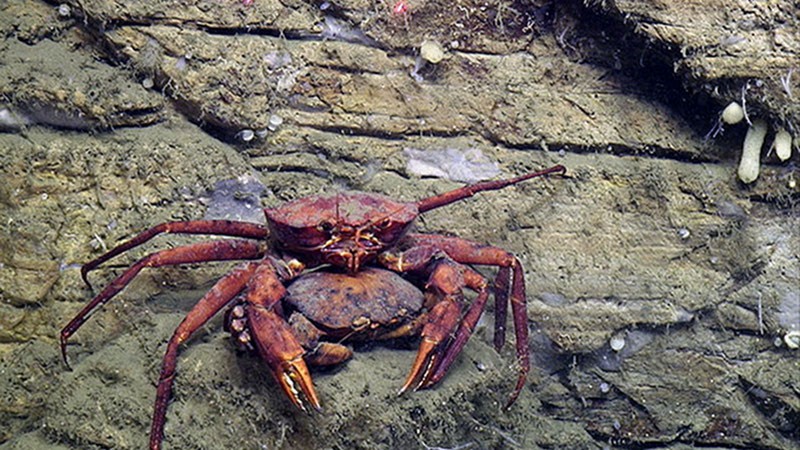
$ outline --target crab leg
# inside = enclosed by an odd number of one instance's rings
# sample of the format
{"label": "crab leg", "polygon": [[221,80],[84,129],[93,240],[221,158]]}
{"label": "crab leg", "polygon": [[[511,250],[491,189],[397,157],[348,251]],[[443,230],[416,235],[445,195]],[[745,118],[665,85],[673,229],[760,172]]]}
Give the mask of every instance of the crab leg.
{"label": "crab leg", "polygon": [[489,294],[486,281],[480,274],[468,268],[464,267],[464,282],[466,286],[479,293],[477,297],[464,316],[452,340],[438,364],[433,370],[432,374],[428,378],[422,388],[426,388],[438,382],[442,379],[457,356],[462,350],[473,331],[479,319],[483,312]]}
{"label": "crab leg", "polygon": [[507,315],[508,299],[510,284],[511,271],[510,267],[500,267],[496,276],[494,285],[495,303],[495,319],[494,342],[495,349],[499,352],[505,343],[505,336]]}
{"label": "crab leg", "polygon": [[[488,295],[486,283],[482,276],[470,269],[449,259],[443,259],[436,262],[428,283],[429,288],[440,300],[433,308],[428,316],[428,321],[423,328],[421,344],[410,374],[400,392],[401,394],[413,385],[415,389],[426,388],[440,381],[467,341],[484,308]],[[465,315],[453,336],[453,330],[458,322],[463,298],[462,287],[468,287],[479,292],[478,297]]]}
{"label": "crab leg", "polygon": [[563,165],[558,165],[541,171],[527,174],[514,178],[503,180],[487,181],[466,186],[428,198],[423,199],[416,202],[419,212],[425,212],[472,196],[477,193],[490,190],[498,190],[506,187],[532,178],[559,172],[563,174],[567,171]]}
{"label": "crab leg", "polygon": [[268,234],[268,229],[261,225],[253,223],[224,220],[200,220],[196,221],[184,221],[163,223],[147,230],[133,238],[119,245],[97,258],[83,265],[81,269],[81,275],[84,282],[89,285],[87,276],[89,272],[102,263],[128,250],[144,243],[161,233],[200,234],[208,234],[223,235],[247,238],[264,239]]}
{"label": "crab leg", "polygon": [[247,307],[248,326],[259,354],[264,362],[268,365],[273,376],[289,399],[301,410],[306,411],[304,400],[317,410],[321,408],[308,368],[303,358],[304,350],[286,321],[275,312],[274,308],[287,293],[274,266],[268,260],[264,260],[258,267],[245,292],[245,300]]}
{"label": "crab leg", "polygon": [[150,450],[159,450],[163,438],[163,430],[166,419],[166,413],[174,379],[179,345],[190,337],[192,333],[203,325],[233,298],[244,289],[256,270],[258,263],[250,262],[239,266],[232,272],[221,279],[214,285],[192,309],[175,330],[167,345],[158,384],[150,435]]}
{"label": "crab leg", "polygon": [[145,267],[156,267],[189,263],[241,259],[253,259],[262,257],[265,252],[264,244],[260,242],[241,240],[228,239],[199,243],[160,251],[146,256],[127,269],[108,285],[77,314],[61,331],[60,336],[61,351],[65,362],[69,367],[66,350],[67,341],[82,325],[98,307],[104,304],[112,298],[119,292]]}
{"label": "crab leg", "polygon": [[425,386],[434,368],[438,365],[441,357],[459,318],[463,296],[461,289],[463,278],[458,266],[451,261],[443,260],[436,264],[429,278],[427,286],[436,296],[438,300],[431,310],[427,317],[427,322],[423,327],[421,334],[421,341],[416,358],[409,375],[398,393],[398,396],[413,386],[415,390]]}
{"label": "crab leg", "polygon": [[[401,244],[409,249],[398,255],[386,254],[381,255],[380,262],[392,270],[403,272],[411,270],[417,270],[436,257],[437,252],[442,252],[457,262],[463,264],[493,265],[500,267],[496,284],[499,288],[496,297],[497,302],[506,302],[509,290],[516,337],[516,352],[519,368],[519,374],[517,383],[506,405],[506,409],[515,401],[524,386],[530,367],[530,359],[528,339],[528,325],[524,277],[522,266],[518,259],[505,250],[459,238],[427,234],[409,234]],[[504,329],[497,326],[502,318],[496,318],[496,332],[504,333]],[[495,345],[502,344],[502,340],[495,334]],[[499,313],[504,316],[506,311],[503,307]],[[433,382],[429,382],[422,387],[430,386]],[[442,377],[446,368],[440,371]],[[451,356],[456,356],[457,352]]]}

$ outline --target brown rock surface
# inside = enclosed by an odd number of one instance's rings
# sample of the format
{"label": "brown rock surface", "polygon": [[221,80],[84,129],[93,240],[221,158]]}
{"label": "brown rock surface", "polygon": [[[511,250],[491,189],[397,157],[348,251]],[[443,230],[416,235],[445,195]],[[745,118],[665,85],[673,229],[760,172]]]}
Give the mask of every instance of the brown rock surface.
{"label": "brown rock surface", "polygon": [[[164,448],[450,448],[471,443],[477,448],[723,447],[775,449],[800,448],[800,355],[782,340],[800,329],[800,239],[798,235],[798,154],[782,165],[764,149],[761,177],[750,187],[736,181],[736,167],[745,125],[732,126],[711,141],[703,138],[724,105],[746,93],[748,111],[798,134],[798,103],[779,82],[798,62],[797,8],[790,2],[582,2],[438,0],[409,2],[405,15],[392,15],[393,2],[215,1],[67,1],[69,15],[40,0],[9,0],[0,7],[0,120],[29,120],[0,126],[0,424],[0,448],[144,448],[164,344],[184,315],[229,265],[201,264],[146,271],[79,330],[69,347],[73,372],[62,367],[57,342],[59,329],[106,283],[136,259],[152,251],[202,239],[167,235],[92,272],[90,290],[80,280],[78,265],[140,231],[163,221],[214,218],[261,220],[260,208],[320,192],[359,189],[411,201],[462,185],[451,180],[419,176],[408,149],[427,150],[435,164],[484,174],[489,160],[505,177],[560,163],[568,167],[568,177],[532,181],[424,214],[416,226],[496,245],[516,253],[525,266],[534,366],[527,387],[510,411],[500,411],[515,376],[512,351],[491,349],[490,312],[440,386],[396,397],[414,356],[413,345],[365,345],[341,368],[313,373],[326,411],[308,416],[293,409],[257,359],[235,354],[217,317],[182,347]],[[419,44],[427,38],[443,43],[448,55],[439,64],[415,68]],[[786,81],[797,91],[798,72]],[[487,159],[458,159],[479,152]]]}
{"label": "brown rock surface", "polygon": [[800,124],[800,52],[800,11],[794,2],[764,2],[707,0],[683,2],[657,1],[631,1],[597,2],[596,7],[619,20],[624,19],[630,26],[657,46],[670,48],[675,54],[674,69],[685,77],[686,82],[723,104],[745,98],[752,115],[765,115],[797,131]]}

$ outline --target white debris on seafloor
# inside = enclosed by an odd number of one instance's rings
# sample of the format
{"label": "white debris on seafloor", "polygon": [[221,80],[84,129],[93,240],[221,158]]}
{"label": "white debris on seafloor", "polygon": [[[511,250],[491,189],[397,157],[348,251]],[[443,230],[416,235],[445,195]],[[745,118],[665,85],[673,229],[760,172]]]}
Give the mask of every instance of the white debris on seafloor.
{"label": "white debris on seafloor", "polygon": [[478,148],[460,149],[455,148],[437,149],[425,149],[405,148],[404,153],[408,158],[406,169],[409,173],[420,176],[430,176],[444,178],[455,181],[471,183],[492,178],[500,174],[500,170],[497,162],[491,160]]}
{"label": "white debris on seafloor", "polygon": [[265,219],[260,202],[261,195],[268,191],[267,187],[257,178],[251,174],[247,173],[235,178],[221,180],[215,183],[213,188],[201,195],[198,199],[201,203],[208,205],[203,220],[230,220],[257,223],[264,223]]}
{"label": "white debris on seafloor", "polygon": [[0,130],[19,130],[32,123],[31,119],[18,111],[8,108],[0,108]]}
{"label": "white debris on seafloor", "polygon": [[363,45],[370,47],[378,47],[377,42],[370,38],[361,30],[354,27],[346,21],[336,19],[332,16],[326,15],[322,21],[320,34],[323,39],[329,39]]}
{"label": "white debris on seafloor", "polygon": [[49,105],[30,104],[22,106],[22,110],[4,106],[0,104],[0,130],[9,131],[17,131],[29,126],[40,124],[49,125],[62,128],[81,130],[87,130],[93,127],[95,123],[83,117],[80,112],[76,113],[59,109]]}
{"label": "white debris on seafloor", "polygon": [[290,65],[292,62],[292,57],[289,52],[283,51],[274,50],[263,55],[262,60],[266,65],[268,69],[272,70],[281,68]]}

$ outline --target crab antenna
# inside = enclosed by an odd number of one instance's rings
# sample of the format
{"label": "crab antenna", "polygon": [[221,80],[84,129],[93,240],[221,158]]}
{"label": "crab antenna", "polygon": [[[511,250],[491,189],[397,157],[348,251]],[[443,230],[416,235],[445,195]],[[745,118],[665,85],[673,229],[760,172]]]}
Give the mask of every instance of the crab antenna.
{"label": "crab antenna", "polygon": [[496,190],[536,177],[550,174],[556,172],[565,173],[566,169],[563,165],[559,165],[537,172],[535,172],[509,179],[483,182],[466,186],[434,196],[417,201],[416,204],[420,213],[443,206],[470,197],[479,192],[491,190]]}
{"label": "crab antenna", "polygon": [[336,222],[337,226],[341,223],[340,216],[339,208],[340,202],[340,192],[336,192],[335,210]]}

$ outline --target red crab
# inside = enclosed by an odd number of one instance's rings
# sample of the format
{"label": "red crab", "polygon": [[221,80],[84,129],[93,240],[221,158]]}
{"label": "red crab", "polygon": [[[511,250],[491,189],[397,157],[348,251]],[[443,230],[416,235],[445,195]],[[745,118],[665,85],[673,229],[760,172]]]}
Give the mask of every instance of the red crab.
{"label": "red crab", "polygon": [[[232,236],[245,239],[226,239],[197,243],[151,253],[133,264],[101,291],[60,331],[61,355],[67,363],[66,343],[96,309],[120,292],[143,268],[221,260],[248,260],[223,277],[206,293],[183,319],[168,342],[159,379],[150,436],[150,448],[160,449],[167,408],[175,373],[179,345],[220,310],[233,303],[226,325],[239,334],[244,345],[253,345],[290,401],[305,411],[305,402],[317,409],[321,406],[303,355],[307,353],[283,315],[286,286],[294,280],[310,284],[304,292],[294,296],[300,305],[308,305],[336,283],[331,273],[313,283],[304,270],[327,264],[347,272],[351,279],[341,282],[345,290],[355,282],[364,285],[364,291],[343,300],[333,293],[331,302],[345,306],[363,303],[382,282],[390,292],[399,286],[399,278],[379,271],[371,279],[367,267],[381,266],[399,273],[415,273],[426,277],[425,290],[435,302],[421,320],[405,321],[399,329],[409,331],[422,326],[420,347],[410,374],[400,391],[428,387],[440,381],[467,341],[482,312],[489,295],[488,281],[467,265],[489,265],[499,267],[494,286],[496,304],[495,347],[499,349],[505,341],[505,324],[509,295],[513,314],[519,375],[506,407],[513,403],[523,387],[530,366],[524,275],[520,261],[508,251],[456,237],[408,232],[415,218],[421,213],[461,200],[482,191],[500,189],[537,176],[566,172],[562,165],[510,179],[477,183],[414,202],[400,202],[378,194],[357,192],[310,196],[265,211],[268,225],[220,220],[167,222],[148,230],[84,265],[80,273],[88,285],[87,273],[104,262],[163,233],[206,234]],[[475,300],[462,316],[463,292],[465,287],[478,293]],[[404,306],[394,308],[394,317],[375,321],[380,326],[396,325]],[[304,317],[319,321],[317,305]],[[338,313],[331,318],[360,319],[358,315]],[[348,358],[338,349],[332,353],[339,361]],[[402,294],[391,294],[387,301],[398,302]]]}

